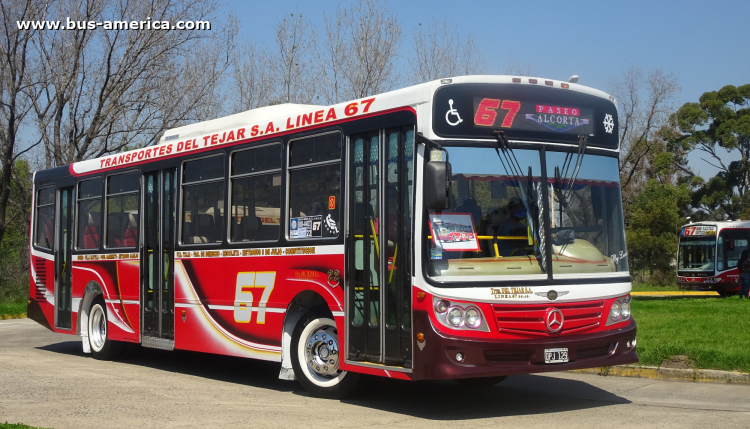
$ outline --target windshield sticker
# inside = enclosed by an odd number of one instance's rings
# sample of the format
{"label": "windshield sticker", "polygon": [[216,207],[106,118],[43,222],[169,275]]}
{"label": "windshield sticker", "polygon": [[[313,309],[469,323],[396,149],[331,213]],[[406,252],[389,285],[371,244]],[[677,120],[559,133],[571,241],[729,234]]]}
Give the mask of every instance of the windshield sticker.
{"label": "windshield sticker", "polygon": [[480,249],[471,213],[458,213],[444,214],[431,212],[429,216],[431,233],[435,246],[443,251],[479,251]]}
{"label": "windshield sticker", "polygon": [[683,227],[681,231],[681,236],[695,236],[712,235],[716,235],[716,226],[695,226],[691,227]]}
{"label": "windshield sticker", "polygon": [[439,248],[432,248],[431,251],[431,259],[435,260],[439,260],[442,259],[442,250]]}
{"label": "windshield sticker", "polygon": [[322,215],[318,215],[316,216],[311,216],[292,218],[290,220],[290,238],[293,239],[316,238],[322,237]]}

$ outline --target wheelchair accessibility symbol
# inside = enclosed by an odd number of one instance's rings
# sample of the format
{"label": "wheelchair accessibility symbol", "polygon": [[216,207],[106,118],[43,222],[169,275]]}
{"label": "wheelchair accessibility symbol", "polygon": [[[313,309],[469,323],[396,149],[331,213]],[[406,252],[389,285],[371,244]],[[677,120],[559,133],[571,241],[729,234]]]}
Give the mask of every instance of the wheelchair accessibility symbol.
{"label": "wheelchair accessibility symbol", "polygon": [[[450,108],[446,113],[446,117],[445,115],[446,121],[447,123],[452,126],[456,126],[462,122],[463,121],[460,116],[457,110],[453,108],[453,101],[451,98],[449,101]],[[451,116],[455,117],[455,119],[451,121]]]}

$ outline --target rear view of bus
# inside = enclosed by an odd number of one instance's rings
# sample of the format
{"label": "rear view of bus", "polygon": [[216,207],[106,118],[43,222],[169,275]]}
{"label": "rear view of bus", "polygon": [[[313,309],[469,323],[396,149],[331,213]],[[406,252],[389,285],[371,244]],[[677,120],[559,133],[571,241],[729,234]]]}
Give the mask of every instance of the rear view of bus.
{"label": "rear view of bus", "polygon": [[[514,78],[496,83],[454,79],[436,90],[433,100],[431,144],[425,145],[424,213],[416,227],[417,274],[414,289],[415,375],[419,378],[484,378],[488,384],[510,374],[565,370],[636,362],[636,326],[630,314],[630,282],[619,184],[617,114],[614,99],[599,91],[558,81]],[[443,239],[438,226],[455,223],[472,229],[471,240],[459,242]],[[450,189],[433,197],[428,187],[439,187],[430,163],[445,173]]]}

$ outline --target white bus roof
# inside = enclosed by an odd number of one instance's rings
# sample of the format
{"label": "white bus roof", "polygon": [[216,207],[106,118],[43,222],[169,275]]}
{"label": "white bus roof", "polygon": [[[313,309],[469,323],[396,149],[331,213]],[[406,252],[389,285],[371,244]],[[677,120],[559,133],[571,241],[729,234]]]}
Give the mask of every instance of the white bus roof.
{"label": "white bus roof", "polygon": [[[189,153],[224,144],[242,141],[252,138],[272,138],[276,135],[318,127],[344,119],[359,117],[378,112],[387,112],[409,108],[424,120],[419,131],[427,138],[442,139],[433,133],[432,122],[431,102],[437,89],[449,84],[488,83],[540,86],[529,81],[536,79],[546,86],[557,88],[567,85],[568,90],[591,95],[615,102],[614,98],[604,92],[575,83],[539,78],[502,75],[477,75],[442,79],[329,106],[294,104],[283,104],[259,108],[224,117],[171,129],[163,134],[157,145],[103,156],[99,158],[77,162],[69,166],[70,173],[74,175],[86,174],[176,155],[178,153]],[[302,117],[316,118],[307,122],[299,122]]]}
{"label": "white bus roof", "polygon": [[715,226],[719,229],[738,228],[750,228],[750,221],[745,221],[738,219],[739,220],[723,221],[703,221],[686,224],[681,227],[682,228],[688,227],[707,226]]}

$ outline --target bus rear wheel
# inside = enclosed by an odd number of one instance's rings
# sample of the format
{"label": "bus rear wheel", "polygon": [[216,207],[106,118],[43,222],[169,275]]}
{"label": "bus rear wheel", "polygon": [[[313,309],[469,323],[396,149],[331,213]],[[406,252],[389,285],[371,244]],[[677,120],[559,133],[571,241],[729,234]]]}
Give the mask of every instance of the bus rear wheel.
{"label": "bus rear wheel", "polygon": [[331,399],[339,399],[347,395],[355,387],[360,374],[339,370],[339,362],[343,359],[340,355],[339,341],[335,321],[329,318],[318,315],[312,312],[308,312],[298,321],[292,336],[292,364],[296,378],[305,390],[314,396]]}
{"label": "bus rear wheel", "polygon": [[106,310],[106,304],[102,298],[98,297],[94,301],[89,312],[88,319],[88,338],[92,355],[95,359],[102,360],[111,360],[115,359],[121,355],[123,350],[123,344],[112,340],[108,338],[108,322]]}
{"label": "bus rear wheel", "polygon": [[455,379],[453,380],[462,386],[467,388],[478,389],[485,389],[495,385],[505,380],[508,376],[498,376],[494,377],[483,377],[475,378]]}

